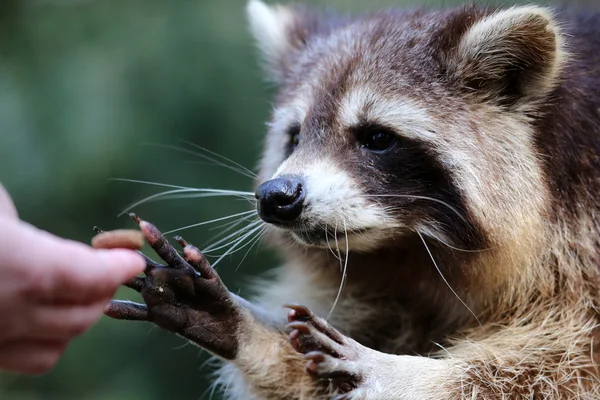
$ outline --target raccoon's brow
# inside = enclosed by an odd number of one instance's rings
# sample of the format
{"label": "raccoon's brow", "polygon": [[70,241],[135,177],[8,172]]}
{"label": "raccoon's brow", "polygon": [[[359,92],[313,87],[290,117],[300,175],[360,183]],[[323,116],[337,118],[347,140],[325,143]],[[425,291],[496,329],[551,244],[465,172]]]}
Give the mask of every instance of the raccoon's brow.
{"label": "raccoon's brow", "polygon": [[268,124],[271,130],[282,133],[287,132],[290,126],[296,125],[300,126],[308,112],[309,102],[305,99],[301,97],[295,97],[288,101],[280,103],[280,104],[274,107],[271,120]]}
{"label": "raccoon's brow", "polygon": [[406,97],[394,98],[376,94],[375,91],[364,88],[357,88],[347,93],[341,100],[338,115],[339,122],[345,127],[357,127],[366,123],[390,127],[408,137],[420,140],[432,140],[435,135],[431,117],[426,109],[412,99]]}

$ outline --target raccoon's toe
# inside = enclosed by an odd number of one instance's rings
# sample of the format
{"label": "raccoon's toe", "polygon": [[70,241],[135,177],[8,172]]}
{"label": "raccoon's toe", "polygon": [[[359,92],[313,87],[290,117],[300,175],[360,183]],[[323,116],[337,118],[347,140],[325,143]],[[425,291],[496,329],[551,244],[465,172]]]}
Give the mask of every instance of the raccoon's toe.
{"label": "raccoon's toe", "polygon": [[295,305],[285,305],[286,308],[290,308],[288,315],[288,328],[293,330],[297,326],[302,326],[303,323],[310,327],[308,329],[319,333],[339,344],[345,344],[346,337],[329,324],[326,320],[313,314],[307,307],[300,305]]}
{"label": "raccoon's toe", "polygon": [[339,392],[346,393],[356,388],[362,380],[360,372],[356,365],[353,361],[341,359],[319,351],[312,351],[303,356],[308,361],[306,365],[306,372],[311,376],[318,379],[328,380],[337,388]]}

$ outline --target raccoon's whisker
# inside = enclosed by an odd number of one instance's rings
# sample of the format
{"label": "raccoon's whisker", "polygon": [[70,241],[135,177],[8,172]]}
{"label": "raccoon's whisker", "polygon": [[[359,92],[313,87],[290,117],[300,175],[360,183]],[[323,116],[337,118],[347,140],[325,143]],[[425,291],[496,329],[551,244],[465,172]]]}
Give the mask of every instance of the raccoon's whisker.
{"label": "raccoon's whisker", "polygon": [[233,378],[236,375],[231,374],[227,380],[226,382],[224,378],[225,375],[219,374],[217,373],[218,377],[212,386],[212,388],[210,392],[209,400],[212,400],[212,398],[216,390],[220,388],[220,389],[223,393],[227,393],[232,382]]}
{"label": "raccoon's whisker", "polygon": [[122,211],[118,216],[119,217],[123,215],[139,205],[153,201],[159,198],[165,197],[173,194],[189,192],[189,189],[175,189],[151,195],[131,204]]}
{"label": "raccoon's whisker", "polygon": [[417,233],[424,245],[426,250],[430,257],[432,261],[434,266],[444,282],[454,295],[459,301],[473,316],[480,326],[482,326],[481,322],[473,311],[469,307],[460,297],[452,287],[444,276],[442,272],[434,258],[424,238],[421,233],[417,231]]}
{"label": "raccoon's whisker", "polygon": [[263,235],[267,229],[267,228],[268,227],[264,226],[263,227],[258,233],[251,241],[251,245],[242,258],[240,262],[236,268],[235,271],[239,271],[238,270],[254,246],[263,239]]}
{"label": "raccoon's whisker", "polygon": [[226,164],[210,156],[191,150],[179,146],[173,145],[154,143],[145,143],[145,145],[178,151],[202,158],[214,164],[231,170],[244,176],[252,179],[256,178],[256,174],[245,167],[225,157],[215,153],[189,142],[182,140],[183,143],[188,144],[229,162],[234,165]]}
{"label": "raccoon's whisker", "polygon": [[[191,142],[182,139],[182,142],[190,145],[200,150],[210,154],[223,160],[228,162],[242,170],[246,172],[247,176],[253,179],[257,178],[257,174],[248,168],[222,155]],[[200,155],[208,160],[209,158],[205,155]],[[226,165],[222,165],[226,167]]]}
{"label": "raccoon's whisker", "polygon": [[[192,342],[186,341],[184,343],[178,346],[175,346],[172,350],[176,351],[179,350],[180,350],[192,344],[190,343]],[[201,367],[202,369],[202,366]]]}
{"label": "raccoon's whisker", "polygon": [[251,229],[258,225],[258,221],[254,221],[233,232],[215,242],[211,244],[202,251],[205,253],[209,253],[227,247],[233,243],[239,236],[243,234],[250,229]]}
{"label": "raccoon's whisker", "polygon": [[173,188],[173,190],[169,190],[151,195],[130,205],[120,213],[117,216],[121,216],[136,207],[144,203],[167,196],[182,193],[189,193],[194,192],[199,193],[194,196],[188,196],[191,197],[207,197],[230,196],[234,196],[247,198],[254,197],[254,193],[239,191],[218,189],[198,188],[193,188],[159,183],[128,179],[118,178],[112,178],[110,179],[119,181],[144,184],[157,186]]}
{"label": "raccoon's whisker", "polygon": [[457,215],[463,222],[468,223],[466,219],[456,208],[444,201],[432,197],[426,196],[414,195],[392,194],[388,195],[384,194],[382,195],[365,195],[365,197],[396,197],[414,199],[431,201],[443,205],[449,209]]}
{"label": "raccoon's whisker", "polygon": [[202,394],[199,400],[203,400],[206,395],[207,393],[208,395],[208,400],[212,400],[213,397],[215,393],[219,386],[222,386],[222,377],[218,376],[207,388]]}
{"label": "raccoon's whisker", "polygon": [[203,188],[196,188],[155,182],[139,180],[123,178],[109,178],[109,180],[149,185],[153,186],[157,186],[176,189],[186,189],[191,192],[199,192],[222,193],[226,193],[234,196],[247,197],[254,198],[255,194],[254,192],[221,189]]}
{"label": "raccoon's whisker", "polygon": [[336,259],[340,259],[334,252],[328,239],[328,233],[327,224],[325,224],[324,231],[325,229],[325,234],[326,242],[327,246],[332,254]]}
{"label": "raccoon's whisker", "polygon": [[441,344],[437,342],[434,341],[431,343],[438,347],[443,351],[447,354],[446,355],[450,356],[450,353],[446,347],[445,347]]}
{"label": "raccoon's whisker", "polygon": [[[202,370],[203,370],[208,367],[213,368],[217,366],[218,366],[218,360],[213,357],[210,357],[205,360],[205,361],[201,363],[200,367],[197,369]],[[189,343],[191,342],[186,342]]]}
{"label": "raccoon's whisker", "polygon": [[[205,248],[202,252],[206,253],[224,248],[229,246],[233,242],[229,239],[236,238],[232,241],[238,240],[236,236],[246,233],[244,232],[255,227],[261,223],[261,220],[256,220],[251,222],[245,226],[238,230],[230,234]],[[229,242],[224,245],[220,245],[223,243],[229,241]]]}
{"label": "raccoon's whisker", "polygon": [[440,239],[438,236],[430,234],[425,233],[426,236],[431,238],[439,242],[452,250],[468,253],[475,253],[489,251],[493,249],[494,248],[477,249],[473,250],[463,249],[455,247]]}
{"label": "raccoon's whisker", "polygon": [[346,246],[345,259],[342,271],[342,276],[340,286],[337,294],[333,304],[328,314],[326,319],[328,320],[333,312],[341,296],[341,294],[345,285],[347,274],[347,269],[349,253],[349,249],[348,234],[345,219],[344,222],[344,226],[345,238]]}
{"label": "raccoon's whisker", "polygon": [[[196,156],[204,158],[207,161],[198,161],[194,160],[194,161],[190,160],[186,161],[187,164],[204,165],[214,165],[228,169],[241,175],[248,178],[256,179],[256,175],[254,173],[250,174],[244,170],[225,164],[213,159],[199,153],[187,151],[185,151]],[[178,150],[183,151],[182,148]]]}
{"label": "raccoon's whisker", "polygon": [[[146,197],[130,205],[117,216],[121,216],[139,205],[154,201],[168,199],[176,199],[183,198],[183,195],[175,195],[178,193],[186,193],[192,191],[187,189],[176,189],[173,190],[162,192]],[[188,194],[185,198],[200,198],[211,197],[234,196],[238,196],[238,194],[224,193],[218,192],[211,190],[211,192],[205,193]],[[194,191],[205,191],[202,189],[198,189]]]}
{"label": "raccoon's whisker", "polygon": [[[181,194],[166,194],[163,196],[158,196],[161,198],[146,200],[144,203],[160,200],[160,201],[167,200],[194,199],[195,198],[220,197],[231,196],[231,194],[225,193],[226,194],[214,193],[189,193],[189,191],[186,191]],[[245,197],[241,198],[237,198],[234,200],[241,200],[246,201],[250,203],[254,206],[256,204],[256,200]],[[238,197],[237,195],[234,196]]]}
{"label": "raccoon's whisker", "polygon": [[241,197],[234,200],[241,201],[245,201],[249,203],[254,208],[256,208],[257,203],[257,199],[255,197],[251,198],[247,197]]}
{"label": "raccoon's whisker", "polygon": [[[214,227],[208,229],[211,230],[217,229],[228,226],[213,237],[212,240],[220,240],[223,236],[237,227],[241,224],[248,221],[248,217],[243,217],[238,220],[229,222],[229,223]],[[210,244],[203,243],[202,248],[207,248],[215,245],[219,242],[213,242]]]}
{"label": "raccoon's whisker", "polygon": [[243,227],[234,232],[229,234],[221,239],[210,245],[211,246],[207,248],[207,252],[208,251],[214,252],[215,250],[219,250],[229,246],[241,236],[250,230],[253,229],[262,223],[262,220],[256,219],[247,224]]}
{"label": "raccoon's whisker", "polygon": [[164,234],[168,234],[179,231],[196,227],[213,223],[241,216],[245,216],[255,212],[254,210],[251,210],[247,211],[219,218],[208,221],[198,223],[189,225],[179,228],[164,232],[162,233]]}
{"label": "raccoon's whisker", "polygon": [[423,224],[419,224],[414,230],[419,232],[426,237],[430,238],[455,251],[470,253],[485,252],[493,249],[493,247],[481,249],[463,249],[450,245],[446,239],[452,240],[450,236],[443,232],[452,232],[452,227],[445,223],[440,222],[434,223],[431,221]]}
{"label": "raccoon's whisker", "polygon": [[[228,249],[224,252],[217,254],[211,253],[210,256],[216,258],[220,259],[225,256],[234,254],[242,250],[248,246],[255,238],[256,232],[256,228],[250,232],[246,232],[243,237],[237,238],[223,246],[219,247],[219,249],[224,248]],[[238,247],[245,239],[249,240],[242,246]],[[230,251],[233,246],[236,248],[232,251]]]}
{"label": "raccoon's whisker", "polygon": [[[214,255],[214,254],[211,256],[216,257],[221,257],[224,255],[231,255],[236,253],[242,250],[248,246],[252,243],[254,243],[255,239],[260,236],[261,231],[257,232],[256,234],[256,229],[251,232],[248,232],[249,234],[246,238],[250,237],[248,241],[240,247],[239,247],[227,254]],[[242,237],[240,241],[244,241]],[[227,244],[231,246],[231,242]],[[224,246],[222,247],[226,247],[228,246]]]}
{"label": "raccoon's whisker", "polygon": [[343,269],[342,260],[340,249],[340,248],[337,236],[337,222],[334,231],[334,238],[336,246],[338,257],[336,257],[340,262],[340,271],[344,270]]}
{"label": "raccoon's whisker", "polygon": [[[262,225],[252,229],[248,232],[246,233],[239,239],[222,255],[212,264],[213,269],[221,260],[222,260],[228,255],[232,254],[236,248],[248,238],[254,234],[257,231],[263,228],[263,226]],[[248,243],[242,247],[243,248],[248,245]],[[242,248],[238,249],[239,250]]]}
{"label": "raccoon's whisker", "polygon": [[[250,213],[250,214],[243,217],[237,220],[231,221],[223,224],[208,228],[208,230],[214,230],[226,227],[228,227],[231,225],[238,225],[243,222],[246,221],[256,216]],[[227,228],[227,229],[221,232],[222,233],[229,231],[232,228]],[[258,219],[254,218],[255,222]],[[217,238],[218,235],[214,237]]]}

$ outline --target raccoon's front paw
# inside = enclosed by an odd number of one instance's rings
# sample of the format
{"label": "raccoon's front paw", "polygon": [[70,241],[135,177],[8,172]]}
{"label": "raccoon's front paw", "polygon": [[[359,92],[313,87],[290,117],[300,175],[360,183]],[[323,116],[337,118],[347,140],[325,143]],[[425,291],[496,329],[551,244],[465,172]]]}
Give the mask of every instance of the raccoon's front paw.
{"label": "raccoon's front paw", "polygon": [[288,328],[290,332],[289,337],[292,345],[298,352],[302,353],[307,361],[306,372],[315,378],[324,380],[324,383],[332,383],[340,394],[334,397],[334,400],[338,400],[355,398],[356,390],[364,381],[364,373],[360,364],[360,353],[364,347],[355,341],[343,335],[330,325],[322,318],[314,315],[308,308],[298,305],[286,305],[291,309],[288,315]]}
{"label": "raccoon's front paw", "polygon": [[238,348],[237,332],[242,321],[242,310],[198,248],[187,243],[180,237],[176,238],[183,248],[183,259],[155,226],[132,215],[139,225],[146,240],[155,251],[168,265],[161,265],[148,258],[144,277],[136,277],[125,285],[140,292],[146,304],[139,304],[131,302],[112,300],[106,312],[107,316],[117,319],[149,321],[165,329],[178,334],[221,357],[232,360],[236,355]]}

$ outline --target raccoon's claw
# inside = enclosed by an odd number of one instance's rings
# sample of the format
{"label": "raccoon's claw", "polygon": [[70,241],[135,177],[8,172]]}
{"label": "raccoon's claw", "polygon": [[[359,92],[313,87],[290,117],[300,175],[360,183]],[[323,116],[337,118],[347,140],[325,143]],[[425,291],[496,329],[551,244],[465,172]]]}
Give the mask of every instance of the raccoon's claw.
{"label": "raccoon's claw", "polygon": [[[288,326],[290,343],[298,352],[302,353],[307,361],[306,372],[314,378],[321,379],[328,383],[330,382],[345,396],[362,382],[362,377],[355,363],[357,356],[354,341],[346,337],[321,318],[312,314],[308,308],[302,306],[292,305],[287,307],[291,309],[288,315]],[[341,400],[349,397],[337,397]]]}
{"label": "raccoon's claw", "polygon": [[167,240],[157,228],[152,224],[139,218],[135,213],[129,213],[130,217],[138,224],[146,241],[153,249],[160,258],[165,261],[168,265],[161,265],[154,262],[153,261],[149,263],[147,258],[147,270],[151,271],[156,268],[167,267],[179,269],[185,271],[195,271],[195,269],[187,262],[183,259],[175,249]]}
{"label": "raccoon's claw", "polygon": [[207,279],[211,279],[217,277],[216,273],[208,261],[201,252],[198,248],[192,245],[186,241],[180,236],[176,236],[174,239],[182,246],[183,252],[183,257],[186,262],[190,265],[200,274]]}
{"label": "raccoon's claw", "polygon": [[288,322],[299,321],[307,321],[314,316],[311,311],[306,307],[302,305],[296,304],[287,304],[283,307],[291,309],[288,313]]}
{"label": "raccoon's claw", "polygon": [[242,320],[241,306],[236,302],[200,250],[180,237],[175,238],[183,248],[183,258],[154,225],[132,214],[131,216],[139,225],[145,240],[166,263],[164,266],[146,257],[145,277],[136,277],[123,284],[141,293],[146,305],[125,301],[112,301],[105,311],[106,315],[116,319],[150,321],[163,328],[178,334],[194,342],[200,346],[224,358],[231,359],[235,357],[238,345],[237,328]]}
{"label": "raccoon's claw", "polygon": [[336,346],[344,343],[345,337],[323,319],[313,314],[307,307],[299,305],[286,305],[285,307],[290,308],[288,315],[288,328],[291,332],[290,337],[294,336],[299,347],[295,348],[300,352],[305,353],[312,350],[319,350],[327,343],[331,344],[330,351],[335,351]]}
{"label": "raccoon's claw", "polygon": [[304,355],[304,359],[308,361],[306,365],[306,370],[309,375],[323,379],[338,380],[352,380],[356,378],[350,371],[348,371],[340,364],[345,361],[320,351],[313,351]]}

